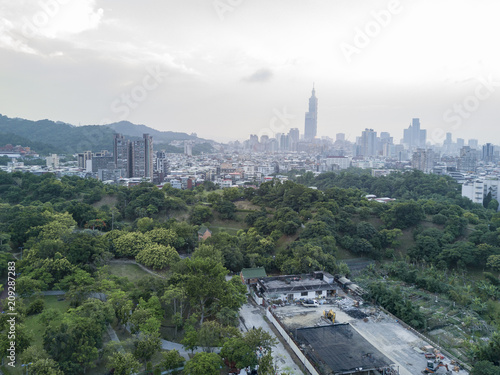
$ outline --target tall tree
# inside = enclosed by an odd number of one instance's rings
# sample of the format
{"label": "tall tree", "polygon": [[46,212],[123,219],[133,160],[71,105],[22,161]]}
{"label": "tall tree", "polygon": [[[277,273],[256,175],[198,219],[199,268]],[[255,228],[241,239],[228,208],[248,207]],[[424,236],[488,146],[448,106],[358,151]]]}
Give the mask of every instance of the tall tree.
{"label": "tall tree", "polygon": [[203,352],[195,354],[193,358],[187,362],[184,368],[185,375],[219,375],[223,363],[219,355],[214,353],[207,353]]}

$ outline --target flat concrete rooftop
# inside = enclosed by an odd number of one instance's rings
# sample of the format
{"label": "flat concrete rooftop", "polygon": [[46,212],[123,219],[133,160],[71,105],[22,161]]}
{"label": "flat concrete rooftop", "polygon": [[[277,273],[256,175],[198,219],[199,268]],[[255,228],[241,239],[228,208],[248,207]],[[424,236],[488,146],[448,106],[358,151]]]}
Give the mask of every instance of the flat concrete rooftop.
{"label": "flat concrete rooftop", "polygon": [[391,361],[348,324],[338,324],[326,326],[297,329],[297,341],[302,345],[304,345],[306,353],[321,367],[323,367],[324,373],[343,374],[351,372],[355,373],[362,370],[369,370],[385,368],[391,365]]}
{"label": "flat concrete rooftop", "polygon": [[259,283],[266,289],[266,292],[293,292],[306,291],[325,290],[329,290],[336,289],[335,284],[330,284],[322,280],[309,277],[305,278],[292,277],[274,277],[259,279]]}

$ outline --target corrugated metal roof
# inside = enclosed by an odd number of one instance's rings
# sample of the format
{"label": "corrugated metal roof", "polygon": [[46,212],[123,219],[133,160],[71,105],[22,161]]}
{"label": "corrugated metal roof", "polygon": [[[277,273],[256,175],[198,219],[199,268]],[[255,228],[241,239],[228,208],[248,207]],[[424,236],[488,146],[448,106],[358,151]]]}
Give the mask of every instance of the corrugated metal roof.
{"label": "corrugated metal roof", "polygon": [[259,267],[255,268],[245,268],[241,270],[241,272],[242,276],[246,279],[257,278],[267,277],[266,270],[262,267]]}
{"label": "corrugated metal roof", "polygon": [[351,283],[351,281],[345,277],[341,277],[340,279],[339,277],[339,281],[338,279],[339,283],[340,283],[344,285],[350,283]]}

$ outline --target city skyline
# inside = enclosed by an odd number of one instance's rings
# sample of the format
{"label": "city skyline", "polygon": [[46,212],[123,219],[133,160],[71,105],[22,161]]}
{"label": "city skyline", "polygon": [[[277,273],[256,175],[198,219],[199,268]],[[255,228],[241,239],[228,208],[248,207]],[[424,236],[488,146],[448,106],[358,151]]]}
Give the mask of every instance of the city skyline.
{"label": "city skyline", "polygon": [[500,53],[493,48],[500,26],[494,21],[500,5],[493,1],[483,1],[478,5],[469,1],[408,2],[388,1],[357,2],[297,1],[224,1],[158,2],[147,8],[130,0],[111,5],[101,0],[63,1],[43,0],[2,5],[0,20],[0,52],[4,68],[1,73],[0,99],[3,104],[0,114],[34,120],[49,119],[78,125],[109,123],[126,120],[161,130],[196,132],[199,136],[224,142],[246,138],[248,133],[280,133],[274,128],[304,128],[305,101],[314,81],[321,100],[320,115],[317,122],[317,135],[334,138],[336,133],[344,133],[351,142],[366,128],[389,132],[399,142],[410,118],[419,118],[430,142],[442,144],[448,131],[456,137],[500,144],[489,132],[497,126],[500,72]]}

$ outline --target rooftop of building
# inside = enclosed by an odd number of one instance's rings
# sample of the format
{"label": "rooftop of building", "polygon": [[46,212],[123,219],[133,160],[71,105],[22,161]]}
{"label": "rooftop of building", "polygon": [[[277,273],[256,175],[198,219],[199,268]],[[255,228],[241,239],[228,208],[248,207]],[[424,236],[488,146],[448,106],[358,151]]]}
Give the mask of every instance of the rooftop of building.
{"label": "rooftop of building", "polygon": [[266,292],[285,292],[283,291],[292,292],[312,291],[321,290],[331,290],[333,285],[313,275],[288,275],[286,276],[278,276],[259,279],[259,283],[264,287]]}
{"label": "rooftop of building", "polygon": [[205,226],[201,226],[198,231],[198,234],[201,235],[205,234],[208,230],[209,233],[213,233]]}
{"label": "rooftop of building", "polygon": [[297,340],[303,349],[313,360],[318,366],[323,368],[325,373],[342,374],[364,370],[379,369],[390,366],[392,362],[361,335],[348,324],[337,324],[327,326],[296,329]]}
{"label": "rooftop of building", "polygon": [[241,271],[242,276],[246,279],[259,278],[263,278],[267,277],[266,270],[262,267],[258,267],[254,268],[243,268]]}

